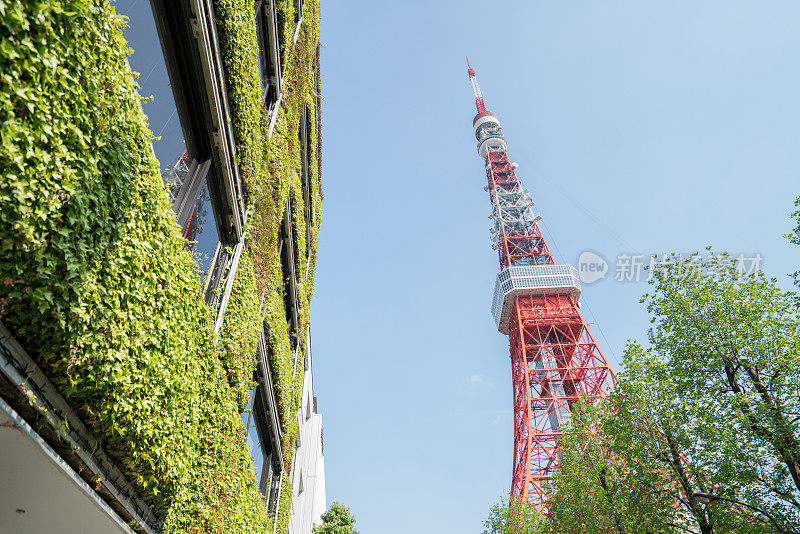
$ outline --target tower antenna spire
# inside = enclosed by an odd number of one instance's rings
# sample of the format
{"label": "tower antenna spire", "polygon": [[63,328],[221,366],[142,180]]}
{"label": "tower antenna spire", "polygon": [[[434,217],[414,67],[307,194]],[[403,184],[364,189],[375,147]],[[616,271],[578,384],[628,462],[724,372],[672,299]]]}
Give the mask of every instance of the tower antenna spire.
{"label": "tower antenna spire", "polygon": [[473,92],[475,99],[476,107],[478,112],[485,112],[486,108],[484,102],[476,77],[474,69],[470,65],[468,57],[467,56],[468,72],[469,78],[472,86]]}

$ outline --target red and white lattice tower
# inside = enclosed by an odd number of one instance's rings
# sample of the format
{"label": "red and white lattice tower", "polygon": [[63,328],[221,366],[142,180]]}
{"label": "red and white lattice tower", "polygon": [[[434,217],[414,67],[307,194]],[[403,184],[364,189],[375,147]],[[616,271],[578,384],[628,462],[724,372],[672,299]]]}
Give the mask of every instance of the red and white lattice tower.
{"label": "red and white lattice tower", "polygon": [[528,190],[523,188],[516,174],[517,165],[509,160],[506,143],[500,123],[494,114],[486,109],[474,72],[468,61],[468,72],[478,112],[473,121],[479,156],[484,160],[492,209],[494,247],[499,251],[500,272],[497,276],[491,310],[499,331],[509,337],[513,390],[514,418],[514,446],[511,500],[522,499],[536,506],[540,513],[546,513],[546,492],[543,483],[551,478],[559,457],[558,448],[562,425],[568,421],[575,402],[584,397],[606,398],[615,380],[612,370],[596,343],[579,311],[580,283],[577,270],[569,264],[556,264],[538,225],[540,217],[532,212],[533,201]]}

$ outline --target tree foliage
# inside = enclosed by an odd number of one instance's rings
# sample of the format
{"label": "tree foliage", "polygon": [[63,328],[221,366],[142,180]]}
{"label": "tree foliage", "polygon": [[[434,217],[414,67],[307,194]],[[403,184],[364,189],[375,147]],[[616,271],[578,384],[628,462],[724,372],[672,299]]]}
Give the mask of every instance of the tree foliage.
{"label": "tree foliage", "polygon": [[794,220],[795,228],[793,228],[791,233],[787,234],[786,236],[792,243],[796,245],[800,245],[800,196],[795,201],[795,206],[796,210],[790,215]]}
{"label": "tree foliage", "polygon": [[[800,196],[795,201],[795,206],[796,210],[791,214],[795,226],[790,233],[785,236],[790,242],[796,245],[800,245]],[[793,277],[796,285],[800,288],[800,270],[793,272]]]}
{"label": "tree foliage", "polygon": [[[708,473],[708,479],[718,487],[715,492],[769,512],[786,523],[800,524],[800,399],[798,393],[800,382],[800,313],[795,294],[781,290],[774,279],[769,279],[762,273],[744,274],[724,255],[716,255],[700,263],[712,276],[685,276],[690,261],[675,257],[653,280],[654,292],[645,298],[655,323],[649,334],[650,352],[635,346],[628,347],[632,356],[629,371],[631,381],[655,409],[652,415],[661,417],[685,444],[687,457]],[[647,395],[651,378],[658,386],[659,395]]]}
{"label": "tree foliage", "polygon": [[507,500],[503,499],[492,506],[488,517],[484,522],[484,529],[483,534],[545,534],[545,520],[537,513],[533,507],[522,501],[515,501],[509,504]]}
{"label": "tree foliage", "polygon": [[323,526],[315,526],[313,530],[314,534],[358,534],[354,527],[356,520],[347,507],[338,502],[334,502],[322,516]]}
{"label": "tree foliage", "polygon": [[[571,428],[564,437],[559,475],[554,476],[551,525],[556,532],[748,532],[788,532],[800,524],[800,398],[800,316],[795,293],[782,291],[774,280],[761,273],[747,274],[725,254],[666,258],[653,274],[651,293],[644,298],[653,325],[649,332],[649,348],[629,342],[616,391],[604,405],[587,405],[575,411]],[[711,493],[743,504],[716,501],[707,505],[695,500],[694,492]]]}
{"label": "tree foliage", "polygon": [[664,533],[680,532],[679,487],[671,476],[664,450],[649,424],[643,419],[630,398],[617,393],[606,404],[582,403],[575,408],[570,429],[562,441],[561,472],[553,480],[553,495],[549,501],[552,533],[615,533],[626,534],[655,532]]}

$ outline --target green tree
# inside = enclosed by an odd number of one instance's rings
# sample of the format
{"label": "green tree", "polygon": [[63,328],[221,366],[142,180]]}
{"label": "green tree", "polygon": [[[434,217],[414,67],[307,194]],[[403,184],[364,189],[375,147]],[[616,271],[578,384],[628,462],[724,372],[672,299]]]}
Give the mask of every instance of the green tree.
{"label": "green tree", "polygon": [[548,532],[544,518],[536,512],[532,505],[519,501],[514,501],[509,505],[507,500],[501,499],[498,503],[494,504],[490,510],[489,517],[484,522],[484,529],[483,534],[544,534]]}
{"label": "green tree", "polygon": [[[748,274],[728,256],[718,255],[667,258],[653,274],[651,294],[644,297],[653,325],[648,334],[650,348],[629,342],[615,393],[605,402],[575,406],[571,424],[563,436],[560,463],[552,485],[550,528],[557,533],[605,532],[620,533],[655,532],[746,533],[789,532],[800,524],[800,397],[800,311],[795,293],[781,291],[776,282],[760,273]],[[747,504],[743,506],[719,501],[706,506],[693,497],[694,492],[711,493]]]}
{"label": "green tree", "polygon": [[323,526],[315,526],[313,530],[314,534],[358,534],[354,527],[356,521],[349,509],[340,503],[334,502],[325,513],[322,514]]}
{"label": "green tree", "polygon": [[[679,455],[699,488],[768,512],[787,532],[790,525],[800,525],[800,313],[796,294],[780,290],[775,279],[769,279],[762,273],[747,273],[726,254],[667,258],[653,274],[651,294],[644,297],[653,325],[649,332],[649,350],[631,342],[626,351],[625,389],[667,440],[671,454]],[[745,508],[718,502],[706,510],[720,532],[775,531],[769,518]],[[704,506],[694,502],[688,504],[693,509]]]}
{"label": "green tree", "polygon": [[685,531],[686,515],[680,506],[680,489],[669,468],[661,441],[649,423],[643,419],[630,398],[618,392],[605,402],[579,403],[574,407],[570,425],[561,441],[562,452],[558,470],[552,481],[553,494],[548,502],[552,532],[565,534],[598,533],[631,534],[638,533],[669,533]]}

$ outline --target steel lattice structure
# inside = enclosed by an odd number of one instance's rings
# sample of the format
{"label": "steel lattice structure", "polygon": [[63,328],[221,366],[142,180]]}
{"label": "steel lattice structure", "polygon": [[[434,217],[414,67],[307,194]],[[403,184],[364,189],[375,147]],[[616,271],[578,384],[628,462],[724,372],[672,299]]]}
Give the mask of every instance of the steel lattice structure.
{"label": "steel lattice structure", "polygon": [[605,398],[615,380],[613,372],[594,339],[579,311],[580,283],[577,271],[570,265],[556,265],[538,223],[541,218],[532,212],[533,200],[528,190],[523,188],[516,174],[516,165],[510,161],[501,125],[495,115],[486,109],[474,72],[468,61],[468,72],[478,112],[472,123],[478,144],[478,153],[484,161],[492,209],[494,249],[498,249],[500,268],[496,283],[492,309],[498,330],[509,337],[513,387],[514,421],[514,446],[511,500],[522,499],[536,506],[540,513],[546,513],[546,490],[543,483],[550,479],[559,457],[558,449],[561,426],[569,419],[574,403],[582,397]]}

